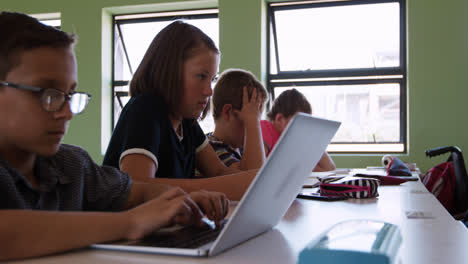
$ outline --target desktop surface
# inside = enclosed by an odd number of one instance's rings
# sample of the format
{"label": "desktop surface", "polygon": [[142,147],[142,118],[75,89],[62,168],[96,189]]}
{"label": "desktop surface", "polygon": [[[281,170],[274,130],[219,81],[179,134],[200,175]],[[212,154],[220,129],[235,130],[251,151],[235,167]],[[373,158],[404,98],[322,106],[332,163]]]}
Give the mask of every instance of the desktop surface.
{"label": "desktop surface", "polygon": [[[367,199],[352,199],[330,202],[300,199],[295,200],[279,224],[269,231],[224,252],[216,256],[207,258],[198,258],[123,252],[91,249],[83,249],[39,258],[17,261],[13,263],[168,263],[296,263],[301,250],[307,246],[310,241],[335,224],[346,220],[363,219],[379,220],[397,225],[400,229],[403,242],[396,263],[426,264],[437,263],[460,263],[468,258],[468,252],[465,248],[468,244],[468,229],[452,217],[438,201],[424,186],[420,181],[411,181],[395,186],[379,186],[379,197]],[[272,204],[264,206],[275,206]]]}

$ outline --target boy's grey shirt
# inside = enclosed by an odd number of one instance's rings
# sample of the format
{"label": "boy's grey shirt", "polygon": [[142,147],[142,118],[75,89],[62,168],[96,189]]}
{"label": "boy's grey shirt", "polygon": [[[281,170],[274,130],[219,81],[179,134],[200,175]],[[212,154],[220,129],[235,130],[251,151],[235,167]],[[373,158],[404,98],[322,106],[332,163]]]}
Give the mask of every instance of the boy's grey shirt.
{"label": "boy's grey shirt", "polygon": [[130,193],[132,182],[128,175],[112,167],[100,166],[93,161],[86,151],[79,147],[70,145],[62,144],[56,154],[50,157],[38,157],[34,168],[39,186],[34,189],[26,177],[0,157],[0,209],[24,209],[66,211],[117,211],[122,209],[128,198]]}

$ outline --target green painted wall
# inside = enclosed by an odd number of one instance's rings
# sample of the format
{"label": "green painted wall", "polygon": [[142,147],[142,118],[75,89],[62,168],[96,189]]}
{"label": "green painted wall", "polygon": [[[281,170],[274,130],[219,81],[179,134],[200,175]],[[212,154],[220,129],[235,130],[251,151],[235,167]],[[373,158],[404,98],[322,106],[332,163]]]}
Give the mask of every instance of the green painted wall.
{"label": "green painted wall", "polygon": [[[63,0],[2,0],[0,9],[34,14],[60,12],[64,31],[78,33],[79,41],[76,47],[80,90],[92,93],[93,97],[88,109],[84,114],[74,117],[64,142],[84,146],[98,163],[102,160],[102,149],[101,145],[110,134],[110,83],[110,18],[113,13],[117,13],[167,10],[174,7],[219,7],[220,27],[220,48],[222,52],[221,70],[231,67],[238,67],[248,69],[264,80],[266,69],[266,3],[262,0],[202,0],[198,1],[142,0],[83,0],[79,1]],[[457,145],[463,150],[468,152],[468,70],[468,0],[407,0],[408,94],[408,153],[400,156],[401,160],[416,162],[423,172],[447,157],[429,159],[424,156],[424,150],[434,147],[450,145]],[[378,165],[382,155],[333,155],[338,167],[363,167],[369,165]]]}

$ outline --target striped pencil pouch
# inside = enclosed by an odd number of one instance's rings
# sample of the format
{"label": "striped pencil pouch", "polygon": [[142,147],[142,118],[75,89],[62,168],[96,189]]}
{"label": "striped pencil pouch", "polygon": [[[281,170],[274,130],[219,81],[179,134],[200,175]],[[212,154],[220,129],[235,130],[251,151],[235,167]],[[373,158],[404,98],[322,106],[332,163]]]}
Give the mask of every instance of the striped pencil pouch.
{"label": "striped pencil pouch", "polygon": [[352,198],[370,198],[378,196],[378,192],[379,180],[370,178],[350,177],[345,177],[345,178],[332,182],[324,183],[323,181],[319,186],[321,195],[336,196],[344,196]]}

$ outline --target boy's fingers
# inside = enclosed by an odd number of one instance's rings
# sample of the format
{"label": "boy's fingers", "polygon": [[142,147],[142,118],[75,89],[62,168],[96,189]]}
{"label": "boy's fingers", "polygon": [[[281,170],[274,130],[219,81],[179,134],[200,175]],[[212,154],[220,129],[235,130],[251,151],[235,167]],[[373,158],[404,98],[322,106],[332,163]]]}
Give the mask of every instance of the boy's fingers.
{"label": "boy's fingers", "polygon": [[224,201],[224,206],[225,210],[224,213],[224,217],[226,217],[229,211],[230,204],[230,200],[225,197],[223,201]]}
{"label": "boy's fingers", "polygon": [[256,99],[257,103],[261,104],[263,100],[262,95],[260,92],[257,92],[257,89],[255,89],[257,93]]}
{"label": "boy's fingers", "polygon": [[218,219],[219,221],[225,218],[229,210],[229,200],[224,193],[219,193],[216,200],[219,204],[219,208]]}
{"label": "boy's fingers", "polygon": [[220,200],[222,208],[223,209],[221,217],[223,218],[226,217],[227,214],[229,210],[229,200],[225,194],[222,194]]}
{"label": "boy's fingers", "polygon": [[218,221],[224,218],[224,207],[223,205],[221,196],[215,195],[217,196],[210,197],[210,200],[213,206],[214,210],[214,216],[213,214],[214,220]]}
{"label": "boy's fingers", "polygon": [[186,209],[186,211],[182,211],[174,217],[174,223],[184,225],[192,225],[192,214],[190,211],[190,209]]}
{"label": "boy's fingers", "polygon": [[256,103],[258,102],[259,93],[257,93],[257,89],[253,88],[252,89],[251,100],[249,101],[252,101]]}
{"label": "boy's fingers", "polygon": [[183,195],[187,195],[186,194],[181,188],[175,187],[167,191],[162,194],[161,194],[160,198],[162,199],[171,200]]}
{"label": "boy's fingers", "polygon": [[194,199],[201,207],[203,211],[209,219],[217,221],[223,219],[226,214],[227,210],[225,206],[226,202],[224,201],[227,199],[224,194],[216,192],[210,192],[202,190],[191,194]]}
{"label": "boy's fingers", "polygon": [[189,195],[185,194],[177,197],[171,201],[172,205],[172,209],[175,211],[174,220],[175,223],[186,225],[198,223],[203,215],[196,203],[191,199]]}
{"label": "boy's fingers", "polygon": [[187,195],[185,201],[190,207],[192,212],[191,218],[193,224],[196,223],[200,222],[200,220],[203,216],[203,214],[200,207],[198,206],[196,202],[194,202],[189,195]]}
{"label": "boy's fingers", "polygon": [[171,211],[172,219],[171,223],[181,224],[186,225],[190,223],[190,219],[192,214],[192,210],[190,206],[186,203],[185,202],[184,197],[179,197],[179,198],[169,201],[170,205],[168,209],[166,210]]}
{"label": "boy's fingers", "polygon": [[248,88],[249,87],[245,86],[243,88],[244,92],[243,90],[243,100],[244,104],[248,104],[251,103],[253,97],[253,93],[249,98]]}

